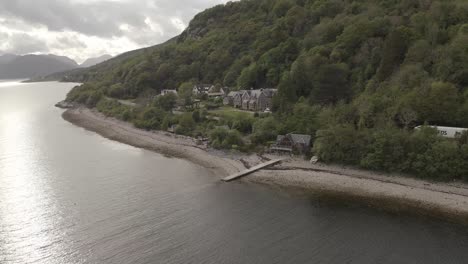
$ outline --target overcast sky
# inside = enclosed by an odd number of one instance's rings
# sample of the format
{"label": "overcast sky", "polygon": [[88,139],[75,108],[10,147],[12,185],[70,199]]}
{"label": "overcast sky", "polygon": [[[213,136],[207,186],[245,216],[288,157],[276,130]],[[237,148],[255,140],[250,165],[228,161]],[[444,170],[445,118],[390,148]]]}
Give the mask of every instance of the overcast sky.
{"label": "overcast sky", "polygon": [[126,51],[160,43],[177,35],[183,31],[195,14],[209,7],[229,1],[227,0],[0,0],[0,53],[28,54],[33,53],[50,53],[68,56],[80,63],[87,58],[99,56],[105,54],[116,55]]}

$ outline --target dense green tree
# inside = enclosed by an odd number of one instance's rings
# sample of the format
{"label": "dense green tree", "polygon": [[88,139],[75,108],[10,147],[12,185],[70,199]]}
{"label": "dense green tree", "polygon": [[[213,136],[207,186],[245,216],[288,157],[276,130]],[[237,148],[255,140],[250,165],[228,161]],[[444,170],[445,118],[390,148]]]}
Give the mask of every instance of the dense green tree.
{"label": "dense green tree", "polygon": [[336,103],[341,100],[348,99],[350,95],[350,91],[348,83],[349,72],[348,68],[346,64],[329,64],[321,67],[317,74],[315,78],[314,85],[315,89],[313,92],[313,96],[316,101],[323,104],[332,103],[332,104]]}
{"label": "dense green tree", "polygon": [[176,132],[177,134],[190,135],[192,134],[195,128],[196,124],[193,118],[191,113],[187,113],[180,116],[178,121],[178,125],[176,128]]}
{"label": "dense green tree", "polygon": [[172,111],[172,110],[175,106],[177,101],[177,97],[176,95],[172,93],[168,93],[168,94],[160,96],[157,97],[154,103],[154,106],[158,107],[165,111]]}
{"label": "dense green tree", "polygon": [[382,59],[381,64],[377,73],[377,78],[380,80],[384,80],[390,76],[399,66],[403,61],[410,41],[409,31],[405,28],[399,28],[391,32],[386,39],[385,44],[383,51]]}
{"label": "dense green tree", "polygon": [[414,95],[413,100],[417,112],[421,120],[440,125],[446,124],[447,125],[454,124],[457,118],[456,114],[459,108],[458,91],[451,83],[434,82],[431,86]]}

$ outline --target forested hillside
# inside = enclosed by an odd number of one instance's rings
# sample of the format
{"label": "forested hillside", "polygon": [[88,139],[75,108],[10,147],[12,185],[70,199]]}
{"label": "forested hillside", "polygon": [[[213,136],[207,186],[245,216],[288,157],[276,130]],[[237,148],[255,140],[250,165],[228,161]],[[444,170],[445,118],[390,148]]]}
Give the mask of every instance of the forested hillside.
{"label": "forested hillside", "polygon": [[[372,169],[409,172],[424,176],[458,179],[468,174],[468,146],[466,140],[452,141],[440,139],[431,129],[412,133],[413,126],[427,124],[468,127],[468,2],[461,0],[432,1],[428,0],[244,0],[214,7],[198,14],[180,36],[166,44],[146,49],[117,63],[94,67],[90,70],[68,76],[69,80],[88,81],[85,85],[72,91],[67,99],[95,105],[102,96],[124,99],[129,99],[165,89],[174,89],[192,83],[212,83],[239,89],[276,87],[280,90],[274,100],[274,116],[251,121],[251,128],[239,131],[249,137],[252,144],[265,144],[279,133],[295,132],[315,135],[314,153],[323,160],[357,165]],[[150,115],[134,114],[137,119],[154,118]]]}

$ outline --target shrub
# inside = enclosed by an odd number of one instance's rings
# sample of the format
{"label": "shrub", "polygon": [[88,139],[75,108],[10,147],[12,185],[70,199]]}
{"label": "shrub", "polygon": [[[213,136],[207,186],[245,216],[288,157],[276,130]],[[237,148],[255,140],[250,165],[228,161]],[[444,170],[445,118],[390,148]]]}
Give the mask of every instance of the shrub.
{"label": "shrub", "polygon": [[253,133],[251,137],[251,140],[253,144],[264,144],[270,141],[271,141],[275,140],[277,135],[278,135],[278,128],[279,126],[276,120],[272,117],[266,117],[268,118],[261,119],[257,119],[253,126]]}
{"label": "shrub", "polygon": [[361,160],[367,153],[367,147],[370,140],[368,130],[363,130],[359,131],[348,125],[343,126],[333,126],[326,130],[321,130],[317,131],[316,138],[313,149],[313,151],[322,161],[329,162],[340,162],[345,164],[358,165],[360,164]]}
{"label": "shrub", "polygon": [[196,126],[196,124],[192,117],[192,114],[190,113],[185,113],[179,117],[178,124],[175,131],[176,134],[180,134],[189,136],[192,135],[194,130]]}
{"label": "shrub", "polygon": [[424,153],[419,155],[416,164],[420,165],[414,168],[417,172],[420,177],[425,178],[448,180],[455,179],[460,179],[462,175],[460,175],[461,163],[465,162],[467,161],[460,160],[458,148],[456,142],[452,141],[445,140],[434,143],[428,151]]}
{"label": "shrub", "polygon": [[371,137],[372,141],[368,148],[367,153],[361,161],[360,163],[362,167],[375,170],[394,171],[404,171],[408,169],[407,158],[408,153],[404,147],[408,145],[409,135],[406,131],[397,129],[385,129],[376,131]]}
{"label": "shrub", "polygon": [[136,127],[145,129],[149,130],[154,129],[152,130],[157,130],[161,129],[161,126],[162,122],[166,115],[166,113],[160,109],[155,107],[151,107],[146,109],[140,114],[140,115],[139,119],[134,121],[134,123]]}
{"label": "shrub", "polygon": [[228,130],[224,128],[220,127],[219,127],[217,128],[216,128],[210,132],[209,137],[211,142],[211,146],[218,149],[232,149],[232,148],[236,149],[244,145],[242,138],[239,132],[235,130]]}

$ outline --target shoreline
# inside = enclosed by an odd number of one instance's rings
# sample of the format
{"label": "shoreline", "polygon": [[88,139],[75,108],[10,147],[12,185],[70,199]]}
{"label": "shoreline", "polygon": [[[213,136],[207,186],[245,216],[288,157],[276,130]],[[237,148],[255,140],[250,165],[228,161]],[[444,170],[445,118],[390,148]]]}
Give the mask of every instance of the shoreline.
{"label": "shoreline", "polygon": [[[290,158],[279,165],[256,172],[240,180],[241,181],[267,185],[277,188],[288,190],[297,190],[301,192],[328,199],[354,202],[396,213],[402,212],[433,217],[452,222],[468,224],[468,185],[461,183],[436,183],[394,175],[384,174],[339,166],[315,164],[296,158]],[[73,108],[65,111],[62,115],[64,119],[73,124],[94,132],[106,138],[173,157],[184,159],[206,168],[219,179],[257,164],[267,159],[275,158],[275,156],[239,155],[211,150],[205,145],[200,145],[192,138],[159,131],[146,131],[135,128],[132,124],[112,118],[107,117],[97,111],[85,108]]]}

